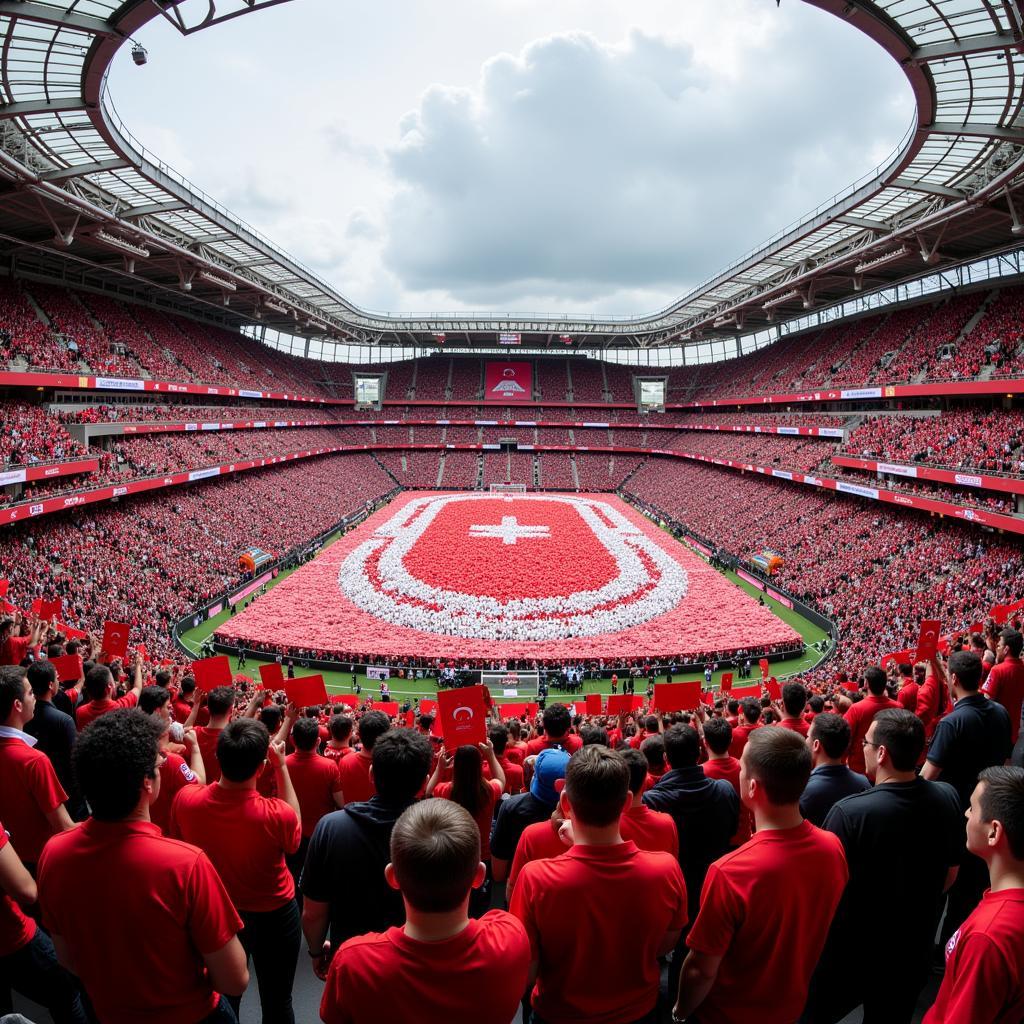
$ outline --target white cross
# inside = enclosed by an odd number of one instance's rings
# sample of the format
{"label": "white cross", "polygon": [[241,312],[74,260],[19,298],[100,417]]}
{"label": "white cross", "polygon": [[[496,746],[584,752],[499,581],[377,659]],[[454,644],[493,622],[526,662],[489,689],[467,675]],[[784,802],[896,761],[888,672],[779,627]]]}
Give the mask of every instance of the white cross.
{"label": "white cross", "polygon": [[502,516],[501,526],[489,525],[471,525],[470,530],[470,536],[477,538],[501,538],[505,545],[516,545],[518,538],[529,539],[549,539],[550,535],[549,527],[543,526],[519,525],[515,516]]}

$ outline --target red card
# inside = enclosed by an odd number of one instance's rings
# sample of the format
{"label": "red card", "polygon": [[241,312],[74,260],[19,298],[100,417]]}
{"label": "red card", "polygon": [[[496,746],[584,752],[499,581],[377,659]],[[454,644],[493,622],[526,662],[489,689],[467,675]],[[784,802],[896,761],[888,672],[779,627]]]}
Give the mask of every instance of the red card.
{"label": "red card", "polygon": [[329,695],[329,701],[333,704],[344,704],[356,709],[361,704],[361,697],[352,693],[343,693],[341,694],[333,694]]}
{"label": "red card", "polygon": [[260,674],[261,684],[264,689],[276,690],[284,688],[285,682],[283,671],[281,664],[276,663],[265,664],[259,665],[258,669]]}
{"label": "red card", "polygon": [[192,674],[195,680],[197,689],[208,692],[217,687],[232,685],[232,674],[227,654],[213,657],[192,662]]}
{"label": "red card", "polygon": [[917,661],[929,661],[933,659],[937,651],[941,625],[940,620],[923,620],[921,624],[917,648]]}
{"label": "red card", "polygon": [[598,693],[590,693],[585,695],[585,709],[587,714],[592,715],[600,715],[602,712],[602,696]]}
{"label": "red card", "polygon": [[399,703],[394,701],[371,701],[371,707],[373,710],[380,711],[390,717],[399,714]]}
{"label": "red card", "polygon": [[139,643],[136,648],[137,652],[142,658],[145,663],[150,661],[146,647],[144,643]]}
{"label": "red card", "polygon": [[[102,644],[102,650],[110,659],[125,658],[127,654],[130,628],[129,624],[107,621],[104,625]],[[230,672],[226,683],[230,684]]]}
{"label": "red card", "polygon": [[58,679],[62,682],[77,683],[82,676],[83,666],[83,658],[79,655],[66,655],[49,659],[56,671]]}
{"label": "red card", "polygon": [[737,700],[742,700],[748,698],[760,699],[761,695],[761,687],[757,686],[746,686],[748,687],[735,688],[730,692],[730,697]]}
{"label": "red card", "polygon": [[898,664],[911,664],[914,660],[914,651],[901,651],[887,654],[882,657],[880,664],[883,669],[888,667],[889,663],[894,661]]}
{"label": "red card", "polygon": [[769,673],[769,660],[766,658],[761,658],[759,661],[759,665],[761,670],[762,678],[766,678]]}
{"label": "red card", "polygon": [[528,714],[528,703],[503,703],[498,705],[500,717],[504,720],[515,718]]}
{"label": "red card", "polygon": [[324,680],[322,674],[284,680],[285,693],[289,701],[300,708],[322,705],[328,703],[328,699]]}
{"label": "red card", "polygon": [[17,611],[17,607],[4,599],[0,598],[0,609],[6,614],[12,614]]}
{"label": "red card", "polygon": [[701,697],[704,704],[710,707],[713,707],[715,702],[715,695],[710,691],[702,691]]}
{"label": "red card", "polygon": [[642,708],[645,698],[641,695],[613,694],[608,696],[608,702],[607,706],[609,714],[614,714],[627,713]]}
{"label": "red card", "polygon": [[999,604],[992,607],[989,612],[990,617],[994,620],[997,625],[1003,625],[1008,619],[1010,610],[1008,605]]}
{"label": "red card", "polygon": [[852,692],[856,692],[859,688],[859,684],[855,681],[847,681],[842,684],[842,687],[848,691]]}
{"label": "red card", "polygon": [[769,696],[773,700],[781,700],[781,687],[778,681],[773,677],[766,682],[767,691]]}
{"label": "red card", "polygon": [[721,678],[720,688],[723,693],[731,691],[733,682],[733,672],[724,672]]}
{"label": "red card", "polygon": [[695,710],[701,703],[701,683],[688,681],[671,684],[655,684],[652,706],[663,712]]}
{"label": "red card", "polygon": [[0,579],[0,597],[5,597],[8,591],[9,587],[9,581],[6,579]]}
{"label": "red card", "polygon": [[401,715],[400,722],[404,727],[411,728],[415,725],[415,713],[410,709]]}
{"label": "red card", "polygon": [[79,639],[87,639],[88,635],[86,631],[74,628],[62,622],[57,622],[56,627],[57,631],[65,636],[68,640]]}
{"label": "red card", "polygon": [[535,702],[527,703],[528,714],[531,718],[535,718],[538,713],[539,709],[539,704]]}
{"label": "red card", "polygon": [[461,745],[474,745],[487,740],[486,714],[482,686],[474,686],[439,691],[437,696],[442,732],[446,749],[451,753]]}
{"label": "red card", "polygon": [[984,632],[984,623],[973,623],[969,628],[969,633],[980,633]]}
{"label": "red card", "polygon": [[434,700],[425,698],[420,700],[419,705],[419,711],[421,715],[431,714],[436,716],[437,710],[437,702]]}

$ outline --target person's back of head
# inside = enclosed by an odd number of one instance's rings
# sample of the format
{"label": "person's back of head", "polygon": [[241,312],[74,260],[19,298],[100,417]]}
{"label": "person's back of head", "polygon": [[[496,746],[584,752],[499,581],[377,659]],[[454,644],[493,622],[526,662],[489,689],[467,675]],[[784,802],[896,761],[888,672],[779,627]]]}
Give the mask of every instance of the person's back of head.
{"label": "person's back of head", "polygon": [[518,719],[512,719],[508,724],[509,735],[512,742],[519,742],[522,734],[522,726]]}
{"label": "person's back of head", "polygon": [[114,678],[108,666],[96,663],[86,674],[85,678],[84,691],[89,700],[101,700],[107,696],[108,690]]}
{"label": "person's back of head", "polygon": [[851,740],[851,728],[843,716],[831,713],[823,713],[816,716],[810,726],[809,737],[812,747],[815,741],[819,743],[821,752],[829,761],[838,761],[847,756]]}
{"label": "person's back of head", "polygon": [[57,681],[57,673],[53,664],[48,661],[38,661],[30,665],[27,670],[27,677],[32,691],[38,698],[47,696],[50,692],[52,684]]}
{"label": "person's back of head", "polygon": [[643,791],[648,775],[648,761],[642,752],[630,747],[618,752],[625,762],[629,772],[629,790],[635,796]]}
{"label": "person's back of head", "polygon": [[480,809],[485,798],[486,783],[483,778],[483,759],[479,748],[472,744],[462,744],[456,750],[453,760],[451,797],[475,817]]}
{"label": "person's back of head", "polygon": [[543,713],[543,720],[544,732],[549,742],[557,742],[563,739],[569,731],[571,724],[571,718],[568,708],[561,704],[556,703],[546,708]]}
{"label": "person's back of head", "polygon": [[158,670],[154,675],[155,685],[162,687],[169,690],[172,682],[172,674],[168,669],[164,668]]}
{"label": "person's back of head", "polygon": [[390,730],[390,722],[388,718],[383,712],[372,710],[364,713],[359,720],[357,728],[359,741],[366,751],[371,752],[380,738]]}
{"label": "person's back of head", "polygon": [[741,761],[741,795],[745,802],[758,802],[757,794],[751,795],[751,782],[755,782],[766,803],[776,807],[797,805],[809,778],[812,767],[811,753],[804,740],[797,732],[783,728],[763,728],[751,733],[743,750]]}
{"label": "person's back of head", "polygon": [[180,685],[180,693],[182,697],[189,697],[196,691],[196,683],[194,677],[190,675],[186,675],[182,677]]}
{"label": "person's back of head", "polygon": [[597,725],[592,724],[582,725],[579,731],[580,737],[584,746],[596,744],[598,745],[609,746],[609,737],[607,731],[603,728]]}
{"label": "person's back of head", "polygon": [[652,714],[645,717],[643,725],[646,732],[649,733],[657,733],[659,730],[659,721],[658,717]]}
{"label": "person's back of head", "polygon": [[234,703],[234,690],[227,686],[220,686],[210,691],[207,696],[207,708],[211,716],[219,719],[231,713]]}
{"label": "person's back of head", "polygon": [[762,708],[760,701],[751,697],[742,699],[741,706],[742,716],[744,720],[741,724],[749,726],[757,724],[761,718]]}
{"label": "person's back of head", "polygon": [[805,688],[800,682],[786,683],[782,690],[782,701],[787,714],[791,717],[798,717],[807,705],[807,693]]}
{"label": "person's back of head", "polygon": [[228,723],[221,731],[217,738],[216,753],[223,777],[232,782],[240,783],[249,781],[260,771],[268,754],[270,739],[269,733],[264,723],[248,718],[241,718]]}
{"label": "person's back of head", "polygon": [[506,752],[509,736],[509,729],[503,724],[498,723],[490,726],[488,730],[488,737],[494,749],[495,756],[500,758]]}
{"label": "person's back of head", "polygon": [[726,708],[728,714],[734,717],[738,717],[740,710],[740,703],[738,699],[732,698],[727,701]]}
{"label": "person's back of head", "polygon": [[673,771],[697,766],[700,749],[699,736],[694,728],[687,725],[674,725],[662,735],[666,756],[669,766]]}
{"label": "person's back of head", "polygon": [[0,723],[5,723],[10,719],[15,710],[15,702],[23,702],[26,696],[25,689],[26,670],[18,666],[0,666]]}
{"label": "person's back of head", "polygon": [[998,634],[1009,654],[1015,657],[1019,657],[1024,646],[1024,635],[1015,629],[1011,628],[1005,628]]}
{"label": "person's back of head", "polygon": [[666,751],[664,737],[660,734],[655,734],[644,739],[640,745],[639,750],[646,762],[651,773],[658,774],[664,771]]}
{"label": "person's back of head", "polygon": [[387,730],[374,744],[372,751],[372,775],[378,797],[387,803],[403,803],[412,800],[425,781],[430,769],[432,756],[431,744],[427,738],[413,729]]}
{"label": "person's back of head", "polygon": [[913,669],[910,663],[900,662],[897,666],[897,670],[902,682],[908,682],[912,679]]}
{"label": "person's back of head", "polygon": [[432,728],[434,721],[434,716],[431,714],[420,714],[417,721],[419,727],[424,733],[428,733]]}
{"label": "person's back of head", "polygon": [[956,651],[949,657],[948,670],[952,681],[964,692],[970,694],[978,692],[982,673],[982,664],[980,658],[974,652]]}
{"label": "person's back of head", "polygon": [[875,696],[880,696],[885,693],[887,681],[887,677],[884,671],[880,668],[876,666],[871,666],[864,671],[863,678],[869,693]]}
{"label": "person's back of head", "polygon": [[353,725],[352,719],[345,715],[334,715],[329,719],[328,728],[332,740],[339,743],[343,743],[351,736]]}
{"label": "person's back of head", "polygon": [[820,695],[812,695],[809,699],[808,703],[811,711],[815,713],[815,715],[820,714],[823,712],[825,704],[824,698]]}
{"label": "person's back of head", "polygon": [[296,750],[307,752],[312,751],[317,747],[320,738],[319,725],[318,721],[312,718],[304,717],[296,720],[292,728],[291,736],[293,744]]}
{"label": "person's back of head", "polygon": [[467,901],[471,888],[483,880],[480,858],[480,831],[473,817],[458,804],[448,800],[425,800],[409,806],[395,822],[390,841],[390,863],[386,872],[388,883],[400,890],[407,905],[422,913],[446,914],[456,910]]}
{"label": "person's back of head", "polygon": [[264,724],[271,735],[275,735],[280,727],[284,716],[284,712],[280,705],[273,702],[259,709],[258,720]]}
{"label": "person's back of head", "polygon": [[999,853],[1024,867],[1024,768],[1005,766],[985,768],[979,775],[977,785],[971,797],[967,828],[967,849],[988,862]]}
{"label": "person's back of head", "polygon": [[894,770],[901,773],[914,772],[924,750],[926,741],[924,725],[917,715],[905,709],[887,708],[877,713],[873,720],[873,743],[877,751],[884,747],[887,752],[889,762]]}
{"label": "person's back of head", "polygon": [[158,739],[161,729],[159,724],[137,709],[116,709],[92,721],[79,735],[72,751],[72,767],[79,789],[94,818],[101,821],[122,821],[136,810],[145,791],[152,793],[158,776],[157,763]]}
{"label": "person's back of head", "polygon": [[604,747],[594,745],[582,748],[571,757],[567,766],[563,799],[568,805],[573,819],[581,825],[599,828],[608,826],[618,821],[630,796],[630,772],[621,754]]}
{"label": "person's back of head", "polygon": [[151,685],[143,688],[138,701],[138,707],[145,714],[152,714],[162,708],[169,703],[170,697],[169,692],[161,686]]}
{"label": "person's back of head", "polygon": [[712,717],[705,722],[703,727],[705,742],[710,752],[719,756],[725,755],[728,751],[731,744],[733,732],[732,727],[724,718]]}

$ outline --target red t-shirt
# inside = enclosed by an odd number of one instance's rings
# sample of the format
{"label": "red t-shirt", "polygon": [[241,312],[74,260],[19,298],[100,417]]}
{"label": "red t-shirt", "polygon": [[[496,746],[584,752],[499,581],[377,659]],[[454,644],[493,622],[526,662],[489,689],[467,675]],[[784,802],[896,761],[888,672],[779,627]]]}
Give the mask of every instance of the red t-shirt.
{"label": "red t-shirt", "polygon": [[347,757],[338,763],[345,803],[365,802],[369,800],[377,793],[370,772],[372,761],[372,756],[370,752],[358,751],[355,756]]}
{"label": "red t-shirt", "polygon": [[527,744],[527,756],[537,755],[544,749],[560,747],[571,755],[583,747],[582,739],[577,735],[569,733],[557,741],[550,740],[545,736],[536,738]]}
{"label": "red t-shirt", "polygon": [[338,762],[321,756],[314,751],[297,751],[286,758],[288,771],[301,811],[302,837],[310,837],[316,825],[323,816],[337,809],[333,794],[343,789]]}
{"label": "red t-shirt", "polygon": [[194,729],[203,760],[207,784],[211,785],[219,781],[221,774],[220,766],[216,756],[216,746],[222,729],[205,726],[198,726]]}
{"label": "red t-shirt", "polygon": [[[25,914],[14,899],[0,891],[0,959],[20,950],[34,938],[36,927],[35,922]],[[0,850],[9,843],[8,834],[0,822]]]}
{"label": "red t-shirt", "polygon": [[1012,739],[1015,744],[1020,732],[1021,711],[1024,704],[1024,663],[1017,657],[1007,654],[1001,662],[993,666],[981,688],[984,693],[1004,706],[1010,718]]}
{"label": "red t-shirt", "polygon": [[17,737],[0,737],[0,820],[4,821],[12,842],[23,863],[35,864],[44,845],[54,832],[46,816],[67,801],[68,797],[57,778],[53,765],[45,754]]}
{"label": "red t-shirt", "polygon": [[669,814],[652,810],[643,805],[631,807],[624,812],[620,819],[620,833],[623,839],[633,841],[639,849],[648,852],[666,852],[677,858],[679,850],[678,831],[675,821]]}
{"label": "red t-shirt", "polygon": [[138,700],[138,694],[133,690],[124,696],[115,700],[108,698],[81,703],[75,709],[75,718],[77,730],[81,731],[97,718],[113,710],[136,707]]}
{"label": "red t-shirt", "polygon": [[[515,795],[523,791],[524,771],[521,765],[510,761],[506,754],[496,758],[505,775],[505,786],[502,792]],[[491,777],[490,768],[488,762],[484,760],[482,768],[485,779]]]}
{"label": "red t-shirt", "polygon": [[332,960],[320,1007],[321,1019],[328,1024],[376,1024],[380,1022],[435,1021],[447,1024],[476,1024],[512,1021],[526,985],[530,959],[530,945],[521,923],[509,913],[493,909],[452,938],[436,942],[422,942],[409,938],[399,926],[382,933],[371,933],[347,940]]}
{"label": "red t-shirt", "polygon": [[[727,781],[740,796],[740,789],[739,781],[740,763],[736,758],[729,756],[725,758],[710,759],[701,765],[706,777]],[[747,841],[753,833],[754,829],[753,817],[751,811],[741,801],[737,831],[730,841],[730,846],[736,847],[741,845]]]}
{"label": "red t-shirt", "polygon": [[511,894],[523,867],[534,860],[554,858],[564,853],[571,847],[566,846],[559,837],[556,829],[550,819],[526,826],[518,841],[506,885],[507,894]]}
{"label": "red t-shirt", "polygon": [[77,971],[103,1024],[173,1024],[201,1020],[213,1012],[218,1000],[201,957],[222,949],[243,926],[218,874],[205,854],[194,846],[163,837],[158,827],[149,822],[102,822],[90,818],[79,827],[56,836],[47,844],[39,863],[39,893],[44,926],[67,942]]}
{"label": "red t-shirt", "polygon": [[199,780],[188,764],[178,755],[167,751],[165,763],[160,766],[160,789],[156,801],[150,805],[150,819],[167,835],[171,809],[174,799],[180,789],[190,785],[199,786]]}
{"label": "red t-shirt", "polygon": [[934,1004],[925,1015],[922,1024],[1017,1024],[1024,1019],[1024,889],[1016,888],[998,892],[986,891],[980,903],[946,945],[946,969]]}
{"label": "red t-shirt", "polygon": [[522,741],[515,743],[510,742],[506,749],[506,756],[511,760],[521,766],[527,757],[528,744]]}
{"label": "red t-shirt", "polygon": [[686,941],[691,949],[723,959],[711,991],[696,1012],[703,1024],[746,1024],[764,1017],[766,1007],[772,1007],[772,1020],[796,1021],[803,1010],[812,973],[822,951],[828,930],[848,878],[845,855],[839,838],[804,821],[793,829],[758,831],[746,844],[711,864],[703,887],[700,911]]}
{"label": "red t-shirt", "polygon": [[[494,806],[501,797],[502,788],[496,780],[488,779],[487,784],[489,795],[479,808],[475,818],[481,837],[481,860],[486,861],[490,858],[490,833],[494,815]],[[433,796],[440,799],[451,799],[453,783],[443,782],[436,785],[433,791]]]}
{"label": "red t-shirt", "polygon": [[798,733],[804,737],[808,736],[810,725],[801,718],[789,718],[783,717],[778,724],[779,727],[785,728]]}
{"label": "red t-shirt", "polygon": [[355,751],[351,746],[347,746],[339,748],[333,747],[328,743],[324,746],[323,755],[329,759],[338,762],[355,753]]}
{"label": "red t-shirt", "polygon": [[949,708],[949,698],[944,685],[939,683],[935,676],[929,673],[924,682],[919,688],[915,713],[921,720],[924,725],[927,739],[931,738],[938,723]]}
{"label": "red t-shirt", "polygon": [[29,648],[31,637],[27,636],[10,636],[0,647],[0,666],[7,665],[20,665],[25,658]]}
{"label": "red t-shirt", "polygon": [[912,713],[916,713],[918,695],[920,687],[917,682],[911,681],[903,684],[897,694],[896,701],[903,709],[908,710]]}
{"label": "red t-shirt", "polygon": [[[659,971],[657,955],[667,933],[681,930],[687,922],[687,898],[685,884],[677,859],[667,854],[641,851],[631,840],[614,846],[575,846],[559,857],[531,862],[523,868],[512,895],[510,911],[524,923],[539,970],[531,1001],[538,1015],[551,1022],[586,1021],[592,1024],[617,1024],[638,1019],[651,1011],[657,1002]],[[644,907],[643,915],[632,915],[626,941],[623,934],[622,907]]]}
{"label": "red t-shirt", "polygon": [[295,812],[283,800],[263,798],[253,789],[228,789],[219,785],[203,787],[187,787],[179,792],[172,805],[169,827],[170,834],[195,844],[205,851],[221,876],[235,906],[241,910],[259,912],[277,909],[294,896],[294,882],[284,857],[297,851],[301,841],[301,828]]}
{"label": "red t-shirt", "polygon": [[844,716],[851,729],[851,737],[848,760],[849,768],[858,774],[865,774],[866,770],[863,741],[874,718],[877,713],[888,708],[899,708],[898,703],[885,696],[878,696],[869,693],[864,699],[850,707]]}
{"label": "red t-shirt", "polygon": [[763,723],[746,724],[744,719],[745,724],[737,725],[733,728],[732,738],[728,753],[733,757],[739,759],[745,746],[750,734],[757,729],[763,727]]}

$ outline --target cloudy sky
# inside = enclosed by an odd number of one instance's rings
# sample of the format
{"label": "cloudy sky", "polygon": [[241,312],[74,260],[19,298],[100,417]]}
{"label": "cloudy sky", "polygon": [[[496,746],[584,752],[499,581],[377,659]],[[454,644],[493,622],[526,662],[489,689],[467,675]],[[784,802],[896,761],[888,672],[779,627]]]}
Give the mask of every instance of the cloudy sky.
{"label": "cloudy sky", "polygon": [[897,66],[850,26],[793,0],[652,0],[443,0],[296,0],[184,39],[161,20],[139,35],[151,59],[140,69],[122,52],[109,81],[115,107],[146,146],[365,308],[384,311],[500,310],[635,315],[665,305],[834,194],[887,156],[910,123],[913,101]]}

